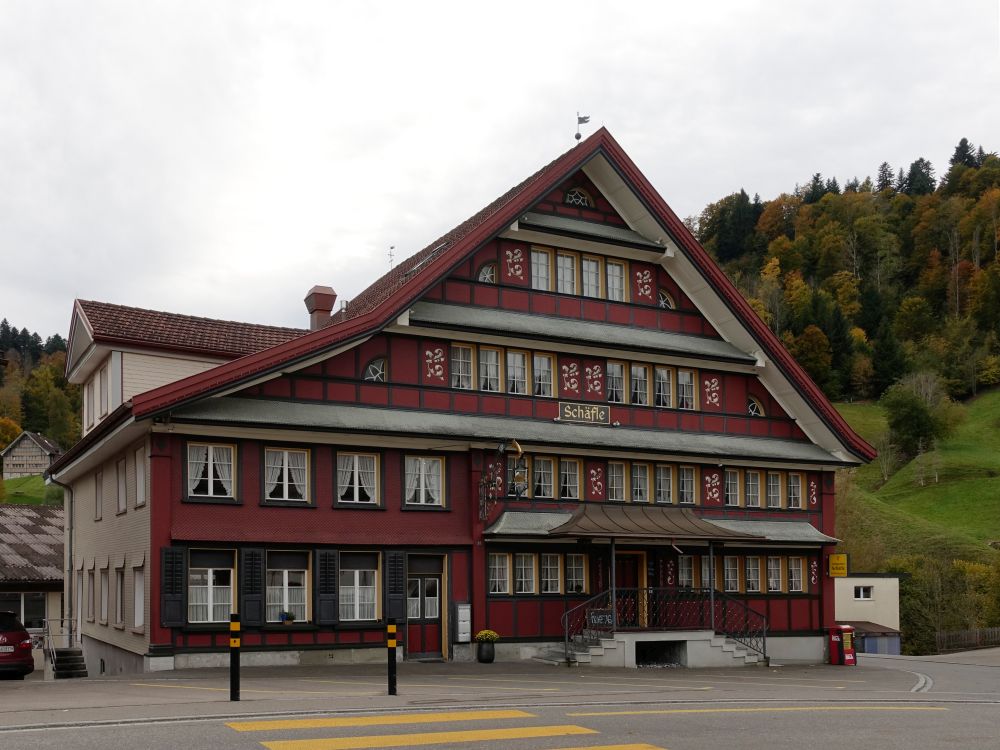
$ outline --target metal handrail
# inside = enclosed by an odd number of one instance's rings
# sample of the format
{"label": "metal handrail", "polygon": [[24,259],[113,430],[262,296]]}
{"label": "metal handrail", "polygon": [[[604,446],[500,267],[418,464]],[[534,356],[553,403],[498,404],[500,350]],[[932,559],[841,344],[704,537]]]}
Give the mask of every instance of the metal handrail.
{"label": "metal handrail", "polygon": [[[63,628],[61,623],[68,623],[72,624],[73,620],[70,618],[48,618],[43,621],[42,636],[44,640],[43,647],[49,659],[49,663],[54,665],[56,660],[56,648],[54,641],[56,637],[67,639],[67,647],[72,647],[72,631],[68,628]],[[60,630],[65,631],[58,634],[53,634],[51,629],[49,623],[60,623]]]}
{"label": "metal handrail", "polygon": [[[588,631],[593,635],[602,632],[613,632],[613,623],[608,623],[612,626],[606,631],[586,627],[589,621],[594,625],[600,625],[600,621],[594,623],[594,618],[588,615],[592,611],[605,611],[610,609],[610,591],[602,591],[584,602],[564,612],[560,617],[564,632],[564,658],[567,664],[570,665],[569,650],[570,639],[581,635],[587,637]],[[598,606],[602,601],[604,606]]]}

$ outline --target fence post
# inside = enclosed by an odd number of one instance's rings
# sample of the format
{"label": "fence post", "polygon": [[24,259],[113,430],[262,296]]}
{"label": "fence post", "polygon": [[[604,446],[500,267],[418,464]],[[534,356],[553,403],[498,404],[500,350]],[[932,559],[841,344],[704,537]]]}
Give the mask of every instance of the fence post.
{"label": "fence post", "polygon": [[240,615],[237,613],[232,613],[230,621],[230,701],[240,701],[240,660],[241,634]]}
{"label": "fence post", "polygon": [[397,695],[396,654],[397,641],[396,637],[397,633],[397,626],[394,618],[387,619],[387,657],[388,695],[392,696]]}

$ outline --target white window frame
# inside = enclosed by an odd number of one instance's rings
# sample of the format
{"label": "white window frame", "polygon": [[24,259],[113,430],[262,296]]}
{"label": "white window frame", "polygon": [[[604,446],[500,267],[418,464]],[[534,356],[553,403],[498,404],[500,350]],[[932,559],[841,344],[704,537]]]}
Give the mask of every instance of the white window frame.
{"label": "white window frame", "polygon": [[607,487],[607,500],[613,502],[624,502],[626,498],[626,465],[622,462],[608,462]]}
{"label": "white window frame", "polygon": [[532,497],[541,498],[555,498],[556,479],[555,474],[556,469],[555,460],[549,457],[536,457],[532,459],[530,488]]}
{"label": "white window frame", "polygon": [[480,347],[478,359],[478,382],[479,390],[486,392],[494,392],[499,393],[503,391],[503,385],[501,376],[503,359],[501,350],[493,347]]}
{"label": "white window frame", "polygon": [[582,594],[587,593],[587,564],[586,555],[578,553],[570,553],[566,555],[565,566],[566,593],[570,594]]}
{"label": "white window frame", "polygon": [[[280,612],[292,612],[297,622],[308,622],[308,604],[310,589],[308,570],[300,568],[269,568],[265,571],[265,583],[266,597],[265,618],[267,622],[281,622]],[[289,583],[292,576],[301,576],[302,586],[293,586]],[[301,594],[302,602],[292,601],[292,591]],[[272,584],[272,577],[276,578],[280,575],[280,582]]]}
{"label": "white window frame", "polygon": [[450,380],[452,389],[472,390],[474,383],[474,367],[475,359],[473,347],[468,345],[452,344],[450,348]]}
{"label": "white window frame", "polygon": [[648,406],[650,402],[649,394],[650,376],[650,369],[648,365],[632,364],[630,367],[629,388],[630,404],[638,406]]}
{"label": "white window frame", "polygon": [[678,586],[690,588],[694,588],[694,564],[692,555],[678,555]]}
{"label": "white window frame", "polygon": [[649,464],[641,463],[632,463],[630,473],[630,491],[629,495],[632,503],[650,503],[649,483],[650,479],[650,468]]}
{"label": "white window frame", "polygon": [[767,481],[766,496],[766,509],[779,509],[782,507],[781,488],[781,474],[778,472],[768,472],[766,480]]}
{"label": "white window frame", "polygon": [[725,556],[723,569],[724,587],[724,591],[730,593],[735,592],[739,592],[740,588],[739,583],[739,559],[734,556]]}
{"label": "white window frame", "polygon": [[767,589],[767,593],[778,593],[782,592],[782,572],[781,557],[769,556],[766,561]]}
{"label": "white window frame", "polygon": [[700,559],[701,575],[701,587],[715,589],[717,581],[717,558],[713,555],[702,555]]}
{"label": "white window frame", "polygon": [[146,461],[145,448],[144,446],[134,451],[135,476],[136,484],[136,492],[135,507],[143,507],[146,503]]}
{"label": "white window frame", "polygon": [[789,473],[787,477],[787,507],[790,509],[802,509],[802,475],[797,473]]}
{"label": "white window frame", "polygon": [[[235,573],[234,568],[220,568],[190,567],[188,573],[187,587],[188,595],[188,623],[228,622],[233,609],[233,601]],[[205,586],[207,599],[206,603],[192,603],[191,591],[192,587],[191,578],[196,571],[205,571],[206,582]],[[207,607],[208,619],[192,619],[192,607]],[[227,586],[215,583],[215,573],[229,573],[229,585]],[[228,589],[228,605],[224,612],[216,613],[217,609],[226,605],[223,590]]]}
{"label": "white window frame", "polygon": [[[404,462],[404,504],[409,505],[443,507],[445,503],[446,485],[445,463],[443,457],[423,456],[406,456]],[[438,487],[438,497],[434,498],[431,493],[433,488],[429,486],[428,479],[433,472],[428,472],[427,467],[437,465]],[[412,498],[409,489],[411,484],[410,477],[414,474],[418,474],[413,489]]]}
{"label": "white window frame", "polygon": [[[575,459],[560,458],[559,463],[559,498],[563,500],[580,500],[580,475],[581,471],[580,462]],[[566,470],[572,465],[572,471]]]}
{"label": "white window frame", "polygon": [[[514,553],[514,592],[518,595],[534,595],[537,591],[537,563],[535,553]],[[524,574],[530,571],[530,578]]]}
{"label": "white window frame", "polygon": [[804,592],[803,557],[788,557],[787,567],[788,593],[800,593]]}
{"label": "white window frame", "polygon": [[123,457],[116,462],[117,513],[120,514],[127,512],[127,471],[125,458]]}
{"label": "white window frame", "polygon": [[[186,495],[195,498],[220,498],[231,499],[235,498],[237,483],[236,449],[234,445],[191,442],[187,444],[187,482]],[[193,489],[191,477],[191,469],[192,463],[191,452],[192,448],[207,448],[204,480],[207,487],[207,492],[197,494]],[[219,477],[216,468],[216,464],[226,464],[220,460],[222,456],[216,454],[217,450],[221,452],[228,451],[230,472],[230,488],[227,494],[224,489],[225,481]],[[215,487],[217,482],[223,486],[223,491],[216,494]],[[199,483],[203,480],[199,476]]]}
{"label": "white window frame", "polygon": [[678,472],[678,505],[693,505],[697,504],[697,473],[694,467],[688,466],[680,466]]}
{"label": "white window frame", "polygon": [[854,587],[854,599],[860,601],[870,601],[874,599],[874,585],[858,585]]}
{"label": "white window frame", "polygon": [[726,469],[724,472],[724,505],[731,507],[738,507],[740,503],[739,471],[734,469]]}
{"label": "white window frame", "polygon": [[[361,622],[374,621],[378,619],[379,585],[379,572],[377,564],[375,568],[341,568],[338,578],[339,587],[338,606],[340,620],[346,622]],[[372,584],[362,584],[362,574],[370,574]],[[345,582],[345,577],[350,574],[353,581]],[[370,608],[370,617],[368,610],[364,612],[362,608]]]}
{"label": "white window frame", "polygon": [[488,589],[490,594],[499,594],[510,595],[511,576],[510,566],[511,562],[509,553],[488,553]]}
{"label": "white window frame", "polygon": [[562,564],[562,555],[553,553],[542,553],[540,556],[539,566],[540,572],[540,594],[562,594],[562,579],[563,575]]}
{"label": "white window frame", "polygon": [[746,593],[761,593],[761,583],[760,556],[747,556],[745,562],[745,587]]}
{"label": "white window frame", "polygon": [[554,397],[554,359],[553,355],[547,354],[534,354],[532,358],[532,392],[535,397]]}
{"label": "white window frame", "polygon": [[145,570],[144,566],[133,568],[133,627],[137,629],[143,628],[145,623]]}
{"label": "white window frame", "polygon": [[102,418],[108,414],[109,406],[109,390],[108,367],[106,364],[100,368],[98,381],[98,385],[100,392],[99,396],[100,410],[100,415]]}
{"label": "white window frame", "polygon": [[601,298],[601,262],[599,258],[584,256],[581,259],[581,272],[582,292],[583,296],[590,298]]}
{"label": "white window frame", "polygon": [[657,465],[655,468],[655,495],[654,499],[656,503],[668,505],[673,503],[673,467],[668,465]]}
{"label": "white window frame", "polygon": [[[266,475],[268,464],[275,465],[269,460],[269,456],[281,455],[281,472],[280,477],[274,487],[269,491],[266,486],[266,477],[265,481],[264,496],[265,502],[283,502],[307,504],[310,502],[310,484],[311,462],[310,450],[286,448],[266,447],[264,451],[264,466]],[[304,485],[301,498],[290,497],[290,489],[296,486],[291,478],[290,461],[291,454],[301,454],[304,458]],[[271,494],[280,488],[280,495],[275,497]]]}
{"label": "white window frame", "polygon": [[750,508],[761,508],[761,496],[760,471],[748,470],[745,475],[745,507]]}
{"label": "white window frame", "polygon": [[697,407],[695,385],[695,371],[680,369],[676,371],[677,384],[676,389],[676,403],[678,409],[687,410],[696,410]]}
{"label": "white window frame", "polygon": [[626,302],[628,298],[626,287],[627,279],[626,264],[621,261],[608,260],[605,264],[606,272],[606,282],[607,298],[609,301]]}
{"label": "white window frame", "polygon": [[568,294],[573,295],[577,294],[576,262],[577,258],[575,255],[563,253],[557,253],[556,260],[556,291],[562,294]]}
{"label": "white window frame", "polygon": [[608,361],[606,367],[606,381],[607,401],[610,403],[625,403],[625,377],[626,365],[620,362]]}
{"label": "white window frame", "polygon": [[527,352],[519,350],[507,350],[506,355],[506,377],[507,393],[515,395],[528,395],[528,385],[530,381],[529,356]]}
{"label": "white window frame", "polygon": [[552,291],[552,256],[551,251],[532,248],[530,252],[531,274],[531,289],[541,291]]}
{"label": "white window frame", "polygon": [[673,370],[665,367],[654,367],[654,405],[659,408],[673,408]]}
{"label": "white window frame", "polygon": [[[379,456],[376,454],[336,452],[336,502],[363,505],[379,505],[381,501],[380,473]],[[372,464],[372,472],[374,480],[374,494],[367,500],[361,499],[361,493],[365,492],[361,478],[361,459],[370,459]],[[341,462],[346,459],[350,464],[350,481],[347,485],[342,484],[342,473]],[[351,490],[351,497],[346,498],[342,497],[347,489]]]}

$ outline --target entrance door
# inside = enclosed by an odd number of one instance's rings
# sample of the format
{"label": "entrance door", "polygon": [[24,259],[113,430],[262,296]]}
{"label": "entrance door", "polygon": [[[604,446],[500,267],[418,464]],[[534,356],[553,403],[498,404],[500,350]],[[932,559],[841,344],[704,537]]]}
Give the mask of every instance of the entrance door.
{"label": "entrance door", "polygon": [[615,581],[617,604],[616,622],[619,628],[633,628],[639,626],[639,565],[640,559],[638,555],[631,554],[627,555],[616,555],[615,562]]}
{"label": "entrance door", "polygon": [[407,580],[407,629],[406,650],[408,658],[442,658],[441,607],[441,574],[436,574],[410,575]]}

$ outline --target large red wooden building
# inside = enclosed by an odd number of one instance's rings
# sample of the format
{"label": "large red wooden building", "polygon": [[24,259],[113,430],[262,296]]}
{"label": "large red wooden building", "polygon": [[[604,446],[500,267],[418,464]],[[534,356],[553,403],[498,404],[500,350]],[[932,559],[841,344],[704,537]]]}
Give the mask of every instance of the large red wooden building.
{"label": "large red wooden building", "polygon": [[316,286],[306,299],[312,330],[274,329],[82,302],[75,306],[67,374],[86,388],[85,435],[49,472],[67,491],[67,600],[91,669],[124,670],[221,663],[227,647],[229,613],[241,613],[245,658],[259,662],[381,659],[387,617],[403,622],[406,657],[470,658],[468,636],[487,626],[501,634],[501,658],[539,656],[582,658],[629,664],[653,654],[691,664],[713,664],[756,654],[819,661],[823,655],[822,628],[835,624],[833,588],[823,569],[834,539],[834,471],[872,459],[874,451],[852,431],[609,134],[602,129],[335,309],[335,293]]}

